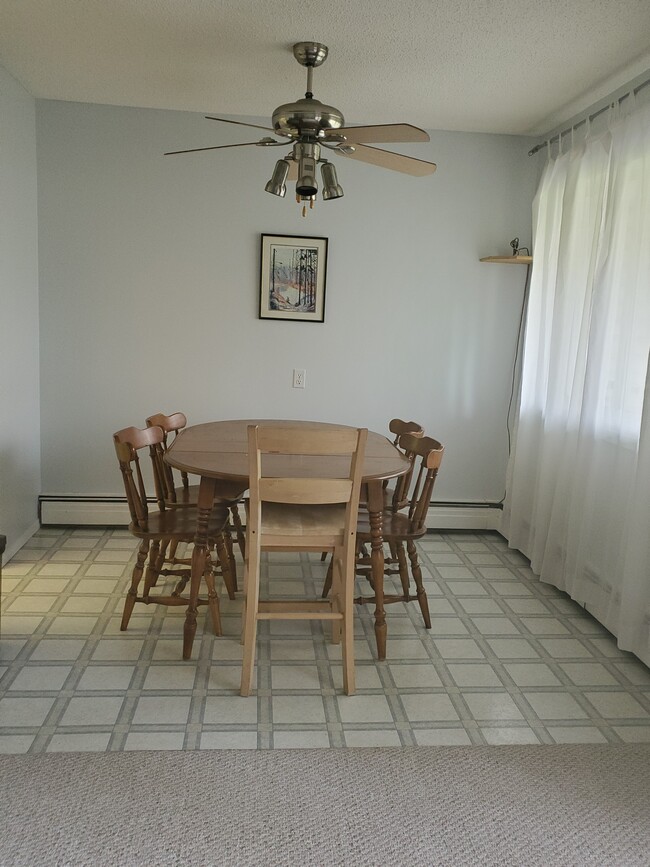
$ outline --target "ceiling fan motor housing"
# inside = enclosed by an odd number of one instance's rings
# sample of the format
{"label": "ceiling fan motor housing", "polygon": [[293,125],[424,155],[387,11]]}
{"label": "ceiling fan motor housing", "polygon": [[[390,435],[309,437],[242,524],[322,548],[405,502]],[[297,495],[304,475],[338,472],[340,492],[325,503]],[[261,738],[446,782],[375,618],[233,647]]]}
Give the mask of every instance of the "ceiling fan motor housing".
{"label": "ceiling fan motor housing", "polygon": [[322,103],[318,100],[313,98],[304,98],[291,103],[284,104],[276,108],[272,117],[272,123],[277,134],[294,138],[305,136],[319,138],[323,138],[326,130],[334,130],[344,126],[344,118],[341,112],[334,107]]}

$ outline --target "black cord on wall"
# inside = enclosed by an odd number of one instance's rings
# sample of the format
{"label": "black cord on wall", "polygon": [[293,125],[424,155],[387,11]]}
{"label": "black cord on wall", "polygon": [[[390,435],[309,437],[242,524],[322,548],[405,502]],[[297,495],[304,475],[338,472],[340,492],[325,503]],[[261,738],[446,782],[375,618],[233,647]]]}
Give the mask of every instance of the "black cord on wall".
{"label": "black cord on wall", "polygon": [[[524,326],[528,303],[532,266],[528,265],[517,334],[515,353],[513,364],[511,382],[511,389],[506,419],[506,425],[508,441],[508,459],[511,455],[512,445],[511,417],[516,387],[517,371],[523,342]],[[499,502],[500,505],[505,501],[506,491]]]}

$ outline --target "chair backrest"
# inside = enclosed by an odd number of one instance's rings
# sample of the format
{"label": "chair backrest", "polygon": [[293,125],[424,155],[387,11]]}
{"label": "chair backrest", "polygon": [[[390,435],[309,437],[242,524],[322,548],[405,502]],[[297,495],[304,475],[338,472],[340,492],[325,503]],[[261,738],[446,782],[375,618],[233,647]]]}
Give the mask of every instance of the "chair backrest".
{"label": "chair backrest", "polygon": [[413,530],[420,530],[424,527],[432,492],[444,452],[444,448],[440,442],[430,437],[419,437],[404,433],[400,439],[400,446],[413,455],[413,469],[417,465],[418,470],[417,477],[410,496],[408,516]]}
{"label": "chair backrest", "polygon": [[389,423],[389,430],[394,436],[393,445],[398,445],[400,436],[407,433],[417,436],[424,436],[424,429],[419,423],[412,421],[404,421],[398,418],[394,418]]}
{"label": "chair backrest", "polygon": [[[341,530],[355,536],[363,463],[368,430],[347,427],[308,428],[303,425],[261,425],[248,426],[249,482],[250,498],[249,519],[251,532],[259,534],[262,502],[309,505],[346,504],[345,525]],[[264,472],[264,455],[303,455],[307,460],[301,463],[306,475],[280,477]],[[333,465],[336,472],[332,476]]]}
{"label": "chair backrest", "polygon": [[152,461],[155,495],[159,509],[163,511],[165,507],[164,496],[164,482],[162,478],[164,432],[160,427],[154,426],[143,430],[133,427],[123,429],[113,434],[114,445],[123,479],[132,522],[136,528],[146,532],[148,520],[148,498],[138,454],[141,449],[148,448]]}
{"label": "chair backrest", "polygon": [[[166,451],[181,430],[187,426],[187,418],[181,411],[168,415],[158,413],[146,418],[146,424],[147,428],[156,426],[161,428],[163,432],[162,449]],[[162,462],[162,471],[163,493],[166,501],[170,503],[177,503],[176,488],[173,471],[170,465]],[[189,476],[184,470],[181,474],[182,484],[185,489],[189,488]]]}

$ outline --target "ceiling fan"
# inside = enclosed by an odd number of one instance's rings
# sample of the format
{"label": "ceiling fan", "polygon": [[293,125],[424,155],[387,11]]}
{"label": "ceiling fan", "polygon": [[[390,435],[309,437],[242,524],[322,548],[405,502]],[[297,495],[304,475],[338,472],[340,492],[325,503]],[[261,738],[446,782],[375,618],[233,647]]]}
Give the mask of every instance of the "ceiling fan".
{"label": "ceiling fan", "polygon": [[318,189],[316,166],[320,163],[323,186],[322,195],[324,201],[343,197],[343,190],[338,182],[335,166],[322,155],[327,150],[342,156],[415,176],[432,174],[436,169],[435,163],[371,146],[368,143],[409,142],[429,141],[429,135],[423,130],[407,123],[346,127],[343,115],[337,108],[325,104],[314,98],[312,91],[313,70],[324,62],[328,54],[328,47],[318,42],[298,42],[293,47],[293,54],[298,63],[307,68],[307,91],[304,98],[277,107],[272,116],[273,128],[210,116],[205,119],[257,128],[271,133],[278,138],[265,137],[257,141],[169,152],[167,155],[245,146],[272,147],[286,147],[287,139],[293,143],[291,151],[277,162],[271,178],[264,188],[267,192],[282,197],[286,195],[286,180],[296,180],[296,198],[298,202],[308,202],[313,207]]}

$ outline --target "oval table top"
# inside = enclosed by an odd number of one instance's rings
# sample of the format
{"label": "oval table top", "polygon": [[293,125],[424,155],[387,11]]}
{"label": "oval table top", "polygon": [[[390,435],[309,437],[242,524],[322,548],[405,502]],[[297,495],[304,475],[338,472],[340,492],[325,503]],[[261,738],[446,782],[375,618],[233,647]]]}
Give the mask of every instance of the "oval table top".
{"label": "oval table top", "polygon": [[[270,419],[242,419],[212,422],[186,427],[169,447],[164,460],[173,467],[193,474],[239,482],[246,482],[249,478],[247,429],[249,425],[261,424],[282,426],[293,425],[316,428],[341,426],[322,422]],[[287,455],[264,455],[265,473],[282,477],[318,476],[323,478],[344,475],[349,468],[349,459],[341,456],[323,456],[316,461],[313,456]],[[383,435],[369,431],[363,468],[363,482],[388,479],[405,474],[409,467],[409,462],[399,450]]]}

